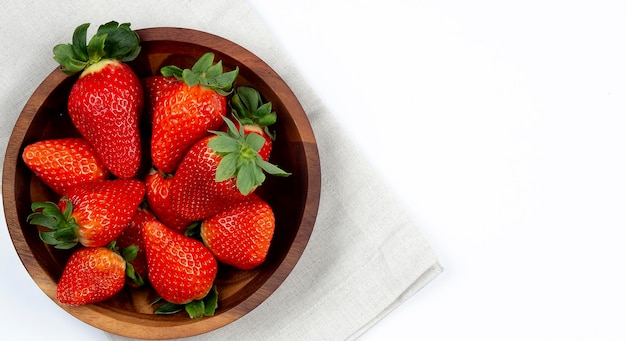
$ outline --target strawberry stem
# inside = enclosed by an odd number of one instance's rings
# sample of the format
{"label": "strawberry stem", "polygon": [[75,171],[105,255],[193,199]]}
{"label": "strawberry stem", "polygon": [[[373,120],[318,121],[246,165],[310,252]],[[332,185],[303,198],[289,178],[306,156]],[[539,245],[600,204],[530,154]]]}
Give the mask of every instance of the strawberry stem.
{"label": "strawberry stem", "polygon": [[162,301],[164,302],[154,310],[154,314],[174,314],[185,310],[191,319],[199,319],[206,316],[213,316],[218,306],[218,293],[217,288],[214,284],[211,289],[204,298],[190,302],[186,304],[177,304],[165,301],[160,297],[150,304],[153,305]]}
{"label": "strawberry stem", "polygon": [[238,67],[231,71],[224,73],[221,60],[214,64],[215,55],[212,53],[206,53],[195,62],[191,69],[182,69],[178,66],[172,65],[161,68],[162,75],[168,77],[174,77],[179,80],[183,80],[190,87],[200,84],[213,90],[224,96],[228,96],[232,91],[233,84],[238,75],[239,69]]}
{"label": "strawberry stem", "polygon": [[75,220],[72,216],[73,205],[69,199],[64,198],[60,200],[63,202],[65,207],[62,211],[58,205],[52,202],[36,202],[31,205],[32,213],[27,217],[27,221],[31,224],[46,227],[49,231],[39,231],[40,239],[44,242],[53,246],[58,249],[69,249],[78,244],[78,238],[77,234],[78,226]]}
{"label": "strawberry stem", "polygon": [[135,32],[130,29],[130,23],[119,24],[113,20],[111,22],[101,25],[94,36],[87,42],[87,31],[90,25],[88,22],[79,26],[74,31],[71,44],[58,44],[53,48],[54,60],[60,64],[63,72],[69,75],[73,75],[98,62],[103,59],[114,59],[123,62],[134,60],[138,56],[141,49],[139,36]]}
{"label": "strawberry stem", "polygon": [[257,124],[265,127],[274,124],[276,121],[276,113],[272,110],[272,106],[271,102],[264,103],[259,92],[254,88],[243,86],[241,86],[236,88],[235,92],[229,103],[232,109],[233,116],[234,116],[243,124]]}
{"label": "strawberry stem", "polygon": [[264,144],[264,138],[256,133],[244,134],[243,125],[239,124],[239,130],[234,123],[229,119],[224,116],[224,120],[228,128],[227,132],[213,131],[217,136],[209,141],[209,147],[222,157],[217,167],[215,181],[220,182],[232,178],[236,178],[236,184],[239,190],[243,195],[247,195],[263,183],[266,178],[264,172],[272,175],[285,177],[291,174],[262,159],[258,152]]}

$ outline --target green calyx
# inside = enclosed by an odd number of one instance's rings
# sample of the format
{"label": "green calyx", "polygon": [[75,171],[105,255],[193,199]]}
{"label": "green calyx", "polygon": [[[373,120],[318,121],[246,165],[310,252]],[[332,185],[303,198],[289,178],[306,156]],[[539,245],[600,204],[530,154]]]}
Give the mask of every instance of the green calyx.
{"label": "green calyx", "polygon": [[[165,301],[154,310],[154,314],[174,314],[185,310],[191,319],[199,319],[206,316],[212,316],[214,315],[218,305],[218,294],[216,286],[214,284],[208,294],[202,299],[193,301],[186,304],[176,304]],[[163,300],[160,297],[152,303],[153,305]]]}
{"label": "green calyx", "polygon": [[69,199],[63,197],[62,201],[65,201],[65,207],[62,212],[58,205],[52,202],[36,202],[31,205],[32,212],[27,218],[27,222],[33,225],[37,225],[45,227],[50,230],[39,232],[40,239],[44,242],[53,246],[58,249],[69,249],[77,245],[78,241],[77,232],[78,226],[75,220],[72,216],[73,205]]}
{"label": "green calyx", "polygon": [[127,62],[135,59],[139,54],[141,49],[140,44],[140,39],[136,32],[132,31],[129,23],[119,24],[112,20],[111,22],[101,25],[94,36],[87,43],[87,31],[90,25],[89,23],[82,24],[75,29],[73,36],[72,43],[56,45],[53,49],[54,59],[61,65],[63,72],[69,75],[73,75],[98,62],[103,59],[114,59],[123,62]]}
{"label": "green calyx", "polygon": [[252,124],[256,124],[262,127],[267,135],[275,138],[269,131],[267,127],[275,123],[277,119],[276,113],[272,110],[272,106],[271,102],[264,102],[259,92],[253,88],[244,86],[236,87],[236,89],[229,103],[231,107],[233,116],[235,116],[239,122],[245,125]]}
{"label": "green calyx", "polygon": [[215,55],[212,53],[206,53],[193,65],[191,69],[182,69],[178,66],[172,65],[161,68],[161,75],[168,77],[174,77],[185,82],[189,86],[194,86],[199,84],[207,87],[215,91],[224,96],[228,96],[232,91],[233,84],[238,75],[239,71],[238,67],[231,71],[224,73],[221,60],[214,64]]}
{"label": "green calyx", "polygon": [[213,131],[217,136],[213,138],[209,141],[209,147],[222,157],[217,167],[215,180],[219,182],[227,180],[231,178],[236,178],[236,184],[240,192],[244,195],[248,195],[255,188],[263,183],[266,177],[264,172],[273,175],[286,177],[291,174],[262,159],[258,152],[262,147],[265,142],[264,138],[258,134],[254,133],[245,134],[241,123],[238,129],[233,122],[224,116],[224,120],[228,127],[228,132]]}
{"label": "green calyx", "polygon": [[139,250],[138,246],[134,244],[124,248],[120,250],[115,246],[116,242],[114,241],[109,244],[109,245],[113,250],[120,253],[126,263],[126,268],[125,272],[128,279],[136,285],[139,286],[143,286],[145,283],[142,277],[138,274],[136,272],[133,265],[131,264],[136,258]]}

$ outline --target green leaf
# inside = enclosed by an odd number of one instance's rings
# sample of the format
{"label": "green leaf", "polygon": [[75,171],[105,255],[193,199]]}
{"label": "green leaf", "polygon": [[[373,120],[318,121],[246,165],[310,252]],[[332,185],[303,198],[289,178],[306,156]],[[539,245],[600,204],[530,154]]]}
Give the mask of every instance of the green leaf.
{"label": "green leaf", "polygon": [[71,75],[78,73],[85,69],[89,63],[81,61],[74,58],[69,58],[66,62],[64,72]]}
{"label": "green leaf", "polygon": [[135,32],[130,29],[130,24],[128,23],[119,24],[114,21],[110,22],[100,26],[96,34],[97,35],[106,35],[107,37],[104,48],[106,52],[106,57],[120,60],[127,59],[128,56],[133,54],[139,46],[139,37]]}
{"label": "green leaf", "polygon": [[239,169],[236,180],[236,184],[238,188],[243,195],[248,195],[258,184],[256,183],[255,166],[254,161],[250,160],[245,160]]}
{"label": "green leaf", "polygon": [[244,124],[258,124],[264,127],[276,123],[276,113],[272,111],[272,106],[271,102],[264,103],[259,92],[253,88],[244,86],[240,86],[236,90],[229,103],[235,116]]}
{"label": "green leaf", "polygon": [[244,108],[250,111],[255,111],[262,102],[259,92],[254,89],[250,87],[245,87],[243,86],[238,88],[237,94],[240,98]]}
{"label": "green leaf", "polygon": [[90,25],[88,22],[77,27],[74,32],[72,40],[72,48],[75,55],[77,59],[85,62],[88,60],[87,45],[87,31]]}
{"label": "green leaf", "polygon": [[[259,125],[264,126],[268,126],[272,125],[277,122],[277,117],[276,113],[272,112],[270,113],[269,113],[260,117],[259,118],[257,122]],[[271,137],[271,134],[267,134],[270,135]]]}
{"label": "green leaf", "polygon": [[100,25],[97,30],[96,35],[112,34],[118,27],[119,25],[118,23],[114,21],[110,21],[110,22]]}
{"label": "green leaf", "polygon": [[215,78],[217,83],[218,89],[219,90],[221,90],[230,91],[234,82],[238,76],[239,72],[239,68],[237,66],[236,69],[216,76]]}
{"label": "green leaf", "polygon": [[218,182],[224,181],[233,177],[234,177],[237,172],[238,165],[240,157],[237,153],[229,153],[224,156],[218,165],[216,170],[215,181]]}
{"label": "green leaf", "polygon": [[54,245],[54,246],[56,249],[67,250],[71,249],[77,245],[77,242],[60,242]]}
{"label": "green leaf", "polygon": [[213,316],[218,306],[218,293],[217,288],[214,284],[210,291],[204,299],[203,298],[205,310],[204,311],[204,316]]}
{"label": "green leaf", "polygon": [[154,310],[155,315],[156,314],[174,314],[179,312],[185,309],[183,305],[176,304],[168,302],[165,302],[162,304]]}
{"label": "green leaf", "polygon": [[217,62],[217,63],[210,66],[204,71],[204,76],[207,78],[213,79],[217,76],[223,73],[222,61],[221,60]]}
{"label": "green leaf", "polygon": [[73,203],[66,197],[60,199],[65,202],[65,210],[63,211],[63,215],[66,221],[71,222],[69,221],[73,221],[72,213],[73,211]]}
{"label": "green leaf", "polygon": [[76,233],[78,227],[72,216],[72,205],[67,198],[63,198],[62,201],[66,201],[66,212],[61,212],[59,206],[51,202],[36,202],[30,205],[33,212],[27,216],[27,222],[34,225],[44,226],[50,230],[39,232],[40,239],[44,242],[60,249],[73,247],[77,244],[78,240]]}
{"label": "green leaf", "polygon": [[55,234],[54,231],[49,231],[45,232],[40,230],[39,235],[40,238],[44,243],[52,245],[58,244],[58,241],[54,238]]}
{"label": "green leaf", "polygon": [[188,69],[184,69],[182,73],[182,78],[185,83],[189,86],[194,86],[200,83],[201,75]]}
{"label": "green leaf", "polygon": [[289,173],[281,169],[277,166],[261,159],[256,160],[256,164],[269,174],[277,176],[285,177],[291,175],[291,173]]}
{"label": "green leaf", "polygon": [[68,75],[72,75],[82,70],[76,68],[82,63],[76,59],[74,50],[71,44],[58,44],[53,49],[53,56],[54,60],[62,66],[62,71]]}
{"label": "green leaf", "polygon": [[203,318],[205,309],[204,301],[202,300],[196,300],[185,304],[185,309],[188,314],[190,318],[195,319]]}
{"label": "green leaf", "polygon": [[202,73],[206,71],[212,65],[213,65],[214,58],[214,54],[212,53],[206,53],[198,59],[194,65],[193,65],[191,70],[194,72]]}
{"label": "green leaf", "polygon": [[162,67],[160,71],[163,76],[168,77],[174,77],[178,79],[182,79],[183,71],[182,69],[176,66],[172,65],[168,66]]}
{"label": "green leaf", "polygon": [[134,244],[124,248],[121,250],[121,254],[125,261],[130,262],[134,261],[136,259],[139,249],[140,248],[136,245]]}
{"label": "green leaf", "polygon": [[244,135],[243,134],[243,130],[240,124],[240,129],[238,129],[234,122],[229,119],[225,117],[223,119],[227,126],[227,130],[229,135],[235,138],[239,138]]}
{"label": "green leaf", "polygon": [[104,55],[105,57],[105,52],[104,48],[105,42],[107,38],[106,34],[104,35],[96,35],[92,37],[87,47],[88,57],[90,64],[94,64],[101,60]]}
{"label": "green leaf", "polygon": [[65,227],[58,229],[54,230],[54,236],[58,241],[67,242],[73,242],[78,240],[75,232],[73,228],[71,227]]}
{"label": "green leaf", "polygon": [[243,125],[240,123],[238,128],[233,121],[225,117],[223,118],[228,128],[226,137],[223,132],[214,132],[219,135],[213,138],[209,143],[209,147],[214,149],[218,154],[222,156],[216,172],[216,181],[223,181],[235,177],[237,186],[242,194],[247,195],[253,190],[264,182],[266,178],[264,170],[273,175],[286,176],[291,175],[276,166],[268,162],[262,160],[258,153],[265,142],[265,138],[256,133],[244,134]]}
{"label": "green leaf", "polygon": [[260,135],[256,133],[250,133],[245,136],[246,145],[250,147],[252,149],[257,152],[262,148],[265,143],[265,138],[264,138]]}
{"label": "green leaf", "polygon": [[254,179],[256,186],[259,186],[265,181],[266,177],[261,168],[259,167],[254,167]]}
{"label": "green leaf", "polygon": [[272,106],[271,102],[267,102],[269,103],[265,103],[258,107],[255,113],[256,116],[258,117],[262,117],[266,115],[268,115],[272,113]]}
{"label": "green leaf", "polygon": [[188,225],[184,233],[185,236],[190,237],[194,239],[201,240],[200,231],[200,222],[196,221],[195,221]]}
{"label": "green leaf", "polygon": [[27,219],[28,222],[33,225],[37,225],[50,228],[55,226],[58,224],[56,218],[44,215],[42,213],[36,212],[38,213],[33,213],[28,216]]}
{"label": "green leaf", "polygon": [[217,136],[213,138],[209,141],[209,147],[218,153],[229,153],[238,151],[241,146],[241,143],[229,136],[220,135],[222,136]]}
{"label": "green leaf", "polygon": [[192,86],[200,84],[209,88],[225,96],[229,95],[233,84],[238,74],[238,68],[230,72],[223,73],[222,60],[214,64],[214,54],[209,52],[200,57],[192,67],[191,69],[186,69],[182,70],[175,66],[167,66],[161,69],[161,73],[165,76],[174,76],[179,79],[183,79],[187,85]]}
{"label": "green leaf", "polygon": [[141,46],[137,46],[127,54],[124,56],[118,58],[119,61],[124,62],[128,62],[133,60],[137,58],[141,51]]}
{"label": "green leaf", "polygon": [[125,270],[126,275],[132,282],[138,286],[143,286],[145,283],[143,279],[136,272],[133,265],[130,263],[126,263],[126,272]]}

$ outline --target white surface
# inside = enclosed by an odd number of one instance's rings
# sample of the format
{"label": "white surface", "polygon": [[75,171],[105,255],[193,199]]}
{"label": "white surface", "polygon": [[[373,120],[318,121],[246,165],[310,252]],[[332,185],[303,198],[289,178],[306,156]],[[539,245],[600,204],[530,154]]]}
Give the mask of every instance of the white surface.
{"label": "white surface", "polygon": [[[626,3],[618,1],[378,1],[355,2],[322,0],[306,2],[256,0],[251,1],[316,92],[368,154],[415,217],[446,271],[363,336],[361,340],[447,340],[470,339],[493,340],[613,340],[626,338],[626,330],[622,326],[626,282],[624,238],[626,193],[626,134],[626,20]],[[25,273],[4,230],[0,235],[0,257],[3,335],[37,340],[107,340],[104,334],[68,316],[45,297]]]}

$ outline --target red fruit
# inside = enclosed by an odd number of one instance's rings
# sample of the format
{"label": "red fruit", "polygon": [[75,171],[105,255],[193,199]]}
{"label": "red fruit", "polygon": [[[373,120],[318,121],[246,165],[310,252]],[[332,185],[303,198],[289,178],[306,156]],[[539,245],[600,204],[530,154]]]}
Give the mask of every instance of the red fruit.
{"label": "red fruit", "polygon": [[183,234],[192,221],[188,219],[184,218],[173,209],[169,196],[169,190],[171,183],[171,178],[153,169],[152,169],[147,176],[145,181],[147,190],[146,197],[150,208],[162,223],[163,223],[168,227]]}
{"label": "red fruit", "polygon": [[[148,270],[145,252],[145,247],[142,234],[143,226],[150,221],[156,219],[155,215],[149,210],[140,206],[132,218],[128,225],[119,236],[116,241],[118,248],[126,248],[134,245],[138,248],[135,259],[129,262],[133,267],[136,274],[143,280],[147,280]],[[127,279],[128,284],[134,287],[139,286]]]}
{"label": "red fruit", "polygon": [[207,135],[209,130],[218,129],[222,123],[222,117],[227,114],[227,101],[225,97],[238,73],[238,69],[227,73],[222,73],[221,61],[213,65],[214,54],[208,53],[199,59],[191,70],[183,70],[174,66],[165,67],[161,72],[166,76],[172,76],[182,80],[185,72],[184,81],[179,81],[163,92],[158,101],[154,103],[151,146],[151,153],[154,166],[164,173],[171,173],[175,171],[177,166],[187,149],[199,139]]}
{"label": "red fruit", "polygon": [[108,171],[87,142],[81,138],[64,138],[62,139],[47,140],[36,142],[25,147],[21,157],[25,163],[33,172],[38,177],[55,192],[62,195],[71,186],[81,183],[106,179],[109,175]]}
{"label": "red fruit", "polygon": [[126,265],[125,260],[117,253],[106,247],[100,247],[88,248],[84,247],[76,250],[70,257],[65,267],[57,286],[57,298],[60,303],[75,306],[104,301],[119,292],[124,287]]}
{"label": "red fruit", "polygon": [[85,246],[93,247],[106,245],[118,237],[130,222],[145,194],[145,186],[143,182],[135,179],[128,180],[118,179],[79,184],[68,189],[65,196],[60,201],[58,205],[48,202],[37,202],[32,205],[33,213],[26,218],[32,224],[47,227],[50,231],[40,232],[40,236],[43,241],[58,248],[70,248],[79,243]]}
{"label": "red fruit", "polygon": [[146,249],[146,254],[149,272],[149,279],[156,292],[166,301],[176,304],[185,304],[204,298],[212,287],[217,273],[217,262],[211,252],[199,241],[175,232],[156,220],[152,220],[143,226],[143,237]]}
{"label": "red fruit", "polygon": [[275,229],[275,219],[271,206],[253,193],[248,200],[236,204],[204,221],[201,225],[201,237],[205,244],[220,262],[245,270],[249,270],[261,264],[266,258]]}
{"label": "red fruit", "polygon": [[210,136],[200,140],[190,149],[181,163],[178,170],[172,178],[170,188],[170,202],[175,212],[189,220],[193,221],[207,218],[218,212],[231,203],[243,200],[245,196],[237,189],[235,177],[221,182],[215,182],[217,168],[221,158],[207,143],[216,136]]}
{"label": "red fruit", "polygon": [[54,49],[55,59],[63,66],[66,73],[72,74],[82,71],[80,76],[73,85],[69,95],[67,107],[70,118],[77,129],[90,144],[111,173],[120,178],[132,178],[137,172],[141,162],[141,152],[139,128],[139,122],[143,107],[143,90],[140,80],[131,68],[123,62],[135,58],[139,51],[139,39],[136,33],[129,29],[129,24],[123,24],[118,27],[117,23],[113,22],[101,26],[96,34],[86,47],[86,31],[89,24],[79,26],[74,33],[74,44],[57,45]]}
{"label": "red fruit", "polygon": [[177,85],[178,81],[172,78],[167,77],[160,75],[155,76],[147,77],[141,80],[143,84],[144,89],[145,105],[146,113],[151,123],[152,122],[153,114],[153,109],[157,102],[158,103],[165,92],[173,85]]}
{"label": "red fruit", "polygon": [[257,152],[264,143],[264,139],[256,134],[244,135],[242,129],[237,129],[231,120],[224,118],[228,126],[228,133],[220,132],[213,136],[206,137],[194,144],[185,156],[172,180],[170,188],[170,200],[175,211],[185,218],[192,220],[199,220],[207,218],[229,205],[243,200],[266,180],[264,171],[270,174],[280,176],[289,176],[286,172],[262,159]]}

